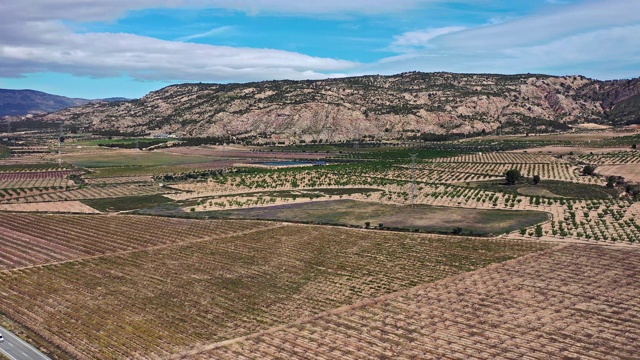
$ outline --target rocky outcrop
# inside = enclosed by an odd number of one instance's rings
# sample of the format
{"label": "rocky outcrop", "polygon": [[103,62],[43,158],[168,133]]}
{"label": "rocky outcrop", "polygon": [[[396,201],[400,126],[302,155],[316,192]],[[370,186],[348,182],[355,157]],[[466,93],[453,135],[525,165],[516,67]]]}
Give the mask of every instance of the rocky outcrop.
{"label": "rocky outcrop", "polygon": [[457,74],[411,72],[392,76],[369,76],[313,81],[272,81],[241,84],[186,84],[170,86],[150,93],[139,100],[113,103],[96,103],[68,109],[41,117],[42,121],[62,121],[93,129],[145,133],[173,133],[196,137],[229,135],[254,141],[294,141],[347,140],[357,138],[393,139],[415,137],[425,134],[458,134],[502,132],[545,131],[564,129],[583,122],[613,123],[609,112],[620,103],[640,93],[639,79],[627,82],[602,82],[578,76]]}

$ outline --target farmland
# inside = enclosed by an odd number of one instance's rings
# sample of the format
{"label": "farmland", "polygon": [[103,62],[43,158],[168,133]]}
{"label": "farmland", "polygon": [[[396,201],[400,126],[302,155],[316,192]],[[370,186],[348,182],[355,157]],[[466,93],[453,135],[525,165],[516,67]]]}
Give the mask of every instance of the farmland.
{"label": "farmland", "polygon": [[89,257],[156,246],[173,244],[258,228],[269,224],[261,222],[238,222],[234,221],[218,222],[208,222],[146,217],[102,217],[75,215],[57,216],[19,214],[0,214],[0,239],[2,239],[3,251],[0,255],[0,270],[59,262],[81,257]]}
{"label": "farmland", "polygon": [[189,354],[192,359],[279,359],[283,358],[330,359],[380,358],[401,359],[472,358],[476,359],[517,358],[539,359],[562,358],[603,359],[607,358],[626,359],[636,358],[640,350],[637,339],[640,335],[638,324],[640,291],[634,279],[640,272],[640,252],[580,245],[569,245],[525,257],[376,299],[355,304],[280,328],[231,341],[227,344],[212,344],[209,351]]}
{"label": "farmland", "polygon": [[[166,231],[172,235],[150,234],[144,240],[132,244],[124,240],[117,242],[111,237],[88,244],[80,239],[96,236],[84,228],[73,242],[78,252],[91,246],[91,254],[105,255],[51,265],[18,269],[5,273],[0,280],[0,303],[6,316],[29,327],[45,339],[76,358],[118,358],[162,356],[195,349],[206,344],[251,334],[368,298],[385,295],[548,248],[550,244],[528,241],[512,241],[415,235],[312,226],[272,224],[272,228],[262,230],[253,223],[242,223],[249,233],[236,235],[238,223],[209,221],[199,226],[219,229],[221,225],[228,231],[208,231],[199,235],[210,240],[178,243],[185,233],[166,224],[158,231]],[[130,229],[154,229],[149,224],[142,226],[127,217],[122,225]],[[103,217],[92,217],[94,227],[113,225]],[[138,246],[154,246],[160,242],[174,245],[121,252]],[[129,242],[141,235],[131,233]],[[64,216],[55,216],[56,221],[64,222]],[[16,266],[25,265],[8,258]],[[194,226],[191,221],[182,225]]]}
{"label": "farmland", "polygon": [[460,208],[456,209],[429,206],[403,207],[399,209],[395,206],[371,202],[364,202],[348,200],[335,200],[331,201],[311,202],[299,204],[288,204],[263,208],[251,208],[210,213],[210,215],[226,218],[271,219],[287,221],[310,222],[360,226],[368,223],[370,227],[388,228],[414,230],[425,230],[433,232],[454,232],[484,235],[492,233],[497,234],[509,232],[545,221],[548,217],[546,213],[529,211],[517,212],[490,209],[482,210]]}
{"label": "farmland", "polygon": [[[57,154],[56,141],[39,144],[37,152],[17,146],[0,168],[0,323],[56,359],[182,358],[219,359],[282,359],[577,358],[637,358],[639,288],[634,281],[640,273],[640,185],[637,179],[640,152],[631,146],[640,138],[635,133],[606,131],[534,136],[482,137],[451,141],[370,143],[332,143],[262,147],[197,145],[133,151],[130,146],[161,143],[151,138],[110,138],[76,135]],[[263,161],[324,160],[307,167],[255,168],[246,165]],[[506,171],[518,171],[516,182],[507,182]]]}

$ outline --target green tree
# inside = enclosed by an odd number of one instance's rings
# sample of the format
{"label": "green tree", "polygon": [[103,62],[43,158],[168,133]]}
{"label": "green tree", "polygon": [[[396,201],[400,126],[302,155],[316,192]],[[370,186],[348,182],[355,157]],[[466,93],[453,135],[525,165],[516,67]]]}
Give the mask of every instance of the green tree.
{"label": "green tree", "polygon": [[533,181],[534,185],[538,185],[541,179],[539,175],[534,175],[533,177]]}
{"label": "green tree", "polygon": [[582,174],[585,175],[590,176],[594,174],[596,167],[592,165],[586,165],[582,170]]}
{"label": "green tree", "polygon": [[515,185],[521,179],[521,175],[518,169],[512,169],[508,170],[505,174],[507,185]]}
{"label": "green tree", "polygon": [[543,230],[541,225],[539,223],[535,228],[535,236],[538,237],[542,237],[543,233]]}

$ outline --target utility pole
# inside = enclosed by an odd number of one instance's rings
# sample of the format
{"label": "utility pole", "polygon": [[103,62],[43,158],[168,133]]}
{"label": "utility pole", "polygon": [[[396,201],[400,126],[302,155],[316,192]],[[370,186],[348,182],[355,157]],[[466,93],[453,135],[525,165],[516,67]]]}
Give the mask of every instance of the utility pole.
{"label": "utility pole", "polygon": [[136,139],[136,162],[139,162],[140,160],[140,152],[139,141],[140,140]]}
{"label": "utility pole", "polygon": [[411,194],[411,206],[415,206],[416,188],[416,158],[418,154],[416,153],[414,154],[410,154],[411,159],[412,163],[411,172],[412,177]]}

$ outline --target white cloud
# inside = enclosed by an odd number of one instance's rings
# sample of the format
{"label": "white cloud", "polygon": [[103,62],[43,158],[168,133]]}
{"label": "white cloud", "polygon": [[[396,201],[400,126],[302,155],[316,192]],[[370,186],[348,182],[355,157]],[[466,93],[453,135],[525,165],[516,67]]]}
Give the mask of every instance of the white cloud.
{"label": "white cloud", "polygon": [[250,81],[257,80],[325,78],[329,76],[337,76],[358,65],[352,62],[328,58],[316,57],[294,52],[277,50],[206,45],[190,43],[186,41],[231,31],[232,27],[219,27],[203,33],[187,36],[176,41],[167,41],[154,38],[122,33],[76,33],[60,20],[103,20],[115,18],[130,9],[152,6],[177,6],[191,1],[168,0],[106,1],[82,0],[30,0],[0,3],[0,77],[18,77],[37,72],[60,72],[79,76],[100,77],[128,76],[140,80],[187,81]]}
{"label": "white cloud", "polygon": [[346,13],[361,14],[379,14],[396,13],[418,8],[427,3],[447,2],[444,0],[397,0],[391,1],[369,0],[322,0],[314,1],[292,0],[54,0],[15,0],[0,2],[0,19],[9,19],[13,16],[25,21],[41,21],[57,19],[77,22],[92,21],[102,21],[116,19],[129,11],[152,8],[176,8],[183,7],[224,9],[245,12],[251,14],[270,13],[304,15],[342,15]]}
{"label": "white cloud", "polygon": [[433,28],[424,30],[408,32],[404,33],[405,34],[394,36],[395,40],[390,47],[391,49],[399,52],[403,52],[409,49],[419,47],[424,47],[428,46],[429,42],[438,37],[444,35],[465,30],[465,27],[457,26],[453,26],[449,27]]}
{"label": "white cloud", "polygon": [[232,26],[221,26],[223,27],[218,27],[205,32],[186,36],[178,38],[177,41],[185,42],[188,41],[200,38],[204,38],[218,35],[230,32],[231,31],[236,27]]}
{"label": "white cloud", "polygon": [[400,54],[370,65],[272,49],[243,48],[194,44],[186,41],[222,34],[233,29],[222,27],[180,38],[175,42],[128,34],[96,33],[76,33],[64,22],[107,21],[117,19],[128,11],[149,8],[191,7],[196,8],[218,8],[257,14],[262,13],[296,15],[382,14],[416,9],[428,3],[445,2],[445,0],[350,0],[299,1],[283,0],[114,0],[107,1],[85,0],[16,0],[0,2],[0,77],[15,77],[34,72],[55,72],[94,77],[129,76],[141,80],[208,81],[245,81],[269,79],[307,79],[358,73],[395,73],[409,70],[506,73],[523,72],[579,73],[596,77],[612,77],[637,76],[637,65],[640,61],[640,1],[620,0],[585,0],[579,5],[548,6],[544,13],[518,18],[503,18],[475,28],[455,26],[432,28],[404,33],[395,37],[387,49]]}
{"label": "white cloud", "polygon": [[598,78],[619,78],[640,76],[640,71],[637,66],[640,61],[640,1],[609,0],[605,1],[588,1],[581,4],[549,8],[543,13],[467,29],[442,33],[424,31],[424,41],[428,46],[421,49],[414,47],[411,53],[397,46],[399,38],[406,43],[422,43],[415,33],[406,33],[397,37],[389,48],[397,50],[400,55],[387,58],[370,67],[370,72],[391,73],[410,69],[428,71],[515,73],[538,72],[558,74],[581,74]]}
{"label": "white cloud", "polygon": [[275,79],[281,78],[296,79],[319,78],[354,67],[355,63],[333,59],[314,57],[292,52],[268,49],[239,48],[167,41],[146,37],[128,34],[93,33],[85,34],[66,33],[58,42],[52,41],[42,44],[0,45],[0,76],[9,77],[32,72],[49,71],[68,73],[81,76],[102,77],[127,75],[144,80],[183,80],[216,81]]}
{"label": "white cloud", "polygon": [[326,14],[341,15],[348,13],[367,14],[379,14],[396,13],[418,8],[425,4],[440,2],[447,2],[444,0],[395,0],[391,1],[371,0],[317,0],[313,1],[295,0],[185,0],[186,3],[192,6],[221,8],[241,11],[252,14],[268,13],[289,14],[328,15]]}
{"label": "white cloud", "polygon": [[618,0],[607,0],[605,1],[589,1],[577,5],[558,8],[554,7],[544,13],[520,18],[488,26],[483,26],[461,33],[454,33],[438,38],[435,42],[450,48],[479,49],[502,47],[515,47],[524,45],[539,44],[582,33],[610,27],[632,25],[640,22],[640,1]]}

